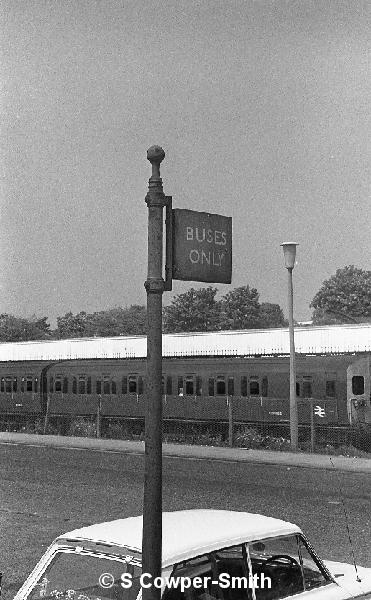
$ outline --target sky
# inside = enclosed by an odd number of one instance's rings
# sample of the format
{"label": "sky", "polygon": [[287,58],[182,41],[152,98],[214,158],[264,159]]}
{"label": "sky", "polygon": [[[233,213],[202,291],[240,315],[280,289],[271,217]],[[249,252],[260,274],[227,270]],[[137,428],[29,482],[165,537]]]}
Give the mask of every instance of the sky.
{"label": "sky", "polygon": [[[371,3],[367,0],[213,0],[77,0],[1,0],[1,67],[0,312],[23,316],[48,316],[52,327],[65,312],[96,311],[146,302],[144,285],[147,267],[147,209],[145,201],[151,169],[145,153],[153,143],[162,146],[167,154],[160,168],[165,194],[173,196],[173,206],[231,216],[233,224],[233,284],[217,285],[220,296],[243,284],[259,289],[260,301],[279,303],[287,316],[287,276],[280,243],[293,240],[299,244],[294,272],[294,315],[297,320],[311,319],[310,303],[323,281],[347,264],[370,270],[371,96]],[[164,293],[165,305],[176,295],[209,284],[174,281],[173,292]]]}

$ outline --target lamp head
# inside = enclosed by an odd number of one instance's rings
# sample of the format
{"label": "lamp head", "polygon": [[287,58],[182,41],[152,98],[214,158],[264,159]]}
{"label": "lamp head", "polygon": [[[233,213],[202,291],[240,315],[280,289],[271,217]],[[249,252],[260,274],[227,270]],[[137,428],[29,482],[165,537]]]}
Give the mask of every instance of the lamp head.
{"label": "lamp head", "polygon": [[299,244],[295,242],[287,242],[281,244],[281,245],[283,249],[285,264],[285,268],[293,270],[295,264],[296,250],[296,246]]}

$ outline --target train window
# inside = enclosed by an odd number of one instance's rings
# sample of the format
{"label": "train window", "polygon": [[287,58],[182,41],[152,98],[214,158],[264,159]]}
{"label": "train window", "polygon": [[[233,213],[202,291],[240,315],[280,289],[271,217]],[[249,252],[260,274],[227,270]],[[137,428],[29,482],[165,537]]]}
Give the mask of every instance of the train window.
{"label": "train window", "polygon": [[72,382],[72,392],[73,394],[77,394],[77,381],[76,377],[73,377]]}
{"label": "train window", "polygon": [[122,379],[122,388],[121,390],[122,394],[127,394],[128,384],[128,380],[127,376],[123,376]]}
{"label": "train window", "polygon": [[201,396],[202,394],[202,378],[198,376],[196,378],[196,396]]}
{"label": "train window", "polygon": [[247,397],[247,377],[245,376],[241,376],[241,396],[246,397]]}
{"label": "train window", "polygon": [[312,396],[312,377],[310,376],[303,376],[302,390],[302,394],[304,398],[311,398]]}
{"label": "train window", "polygon": [[296,396],[299,397],[300,397],[300,391],[301,385],[300,387],[300,382],[296,381]]}
{"label": "train window", "polygon": [[85,376],[79,376],[78,387],[78,392],[79,394],[84,395],[86,392],[86,380]]}
{"label": "train window", "polygon": [[[144,385],[143,381],[143,377],[133,374],[128,376],[128,393],[131,394],[135,394],[139,395],[143,394],[143,389]],[[114,393],[116,392],[111,392]]]}
{"label": "train window", "polygon": [[356,375],[352,377],[352,393],[355,395],[360,395],[364,394],[364,387],[365,389],[364,382],[364,377],[362,376]]}
{"label": "train window", "polygon": [[259,378],[255,376],[251,376],[249,382],[249,392],[251,396],[255,396],[260,394],[260,387]]}
{"label": "train window", "polygon": [[167,376],[166,383],[166,392],[168,395],[172,395],[172,378],[171,376]]}
{"label": "train window", "polygon": [[[55,379],[53,384],[53,378],[50,379],[49,387],[51,392],[60,392],[67,393],[68,391],[68,380],[67,378],[62,376],[63,375],[56,375]],[[37,390],[37,378],[35,378],[35,393]]]}
{"label": "train window", "polygon": [[326,392],[325,392],[327,397],[334,398],[336,397],[336,373],[327,373],[326,376]]}
{"label": "train window", "polygon": [[186,376],[185,379],[185,395],[194,395],[194,378],[191,374],[191,376]]}
{"label": "train window", "polygon": [[110,384],[110,377],[108,376],[104,376],[103,379],[103,393],[104,395],[108,395],[111,393]]}
{"label": "train window", "polygon": [[87,394],[91,394],[92,390],[91,376],[88,376],[87,379],[86,392]]}
{"label": "train window", "polygon": [[[53,393],[54,389],[54,378],[51,376],[49,379],[49,392],[52,393]],[[22,393],[24,390],[24,378],[22,378],[21,389]]]}
{"label": "train window", "polygon": [[[21,380],[21,391],[22,393],[27,392],[32,392],[33,390],[33,378],[32,376],[28,376],[26,377],[22,377]],[[35,383],[35,387],[36,386],[34,391],[37,391],[37,383]],[[35,382],[37,381],[35,377]]]}
{"label": "train window", "polygon": [[268,379],[265,375],[263,378],[262,376],[261,386],[262,384],[262,389],[261,394],[263,397],[267,397],[268,395]]}
{"label": "train window", "polygon": [[[27,377],[22,377],[21,382],[21,391],[22,393],[27,392],[37,391],[37,378],[35,378],[35,383],[34,385],[34,380],[32,376],[25,376]],[[49,386],[53,385],[52,384],[52,378],[50,378],[49,382]],[[51,391],[52,391],[50,387],[49,389]]]}
{"label": "train window", "polygon": [[183,377],[179,376],[178,377],[177,388],[177,392],[178,396],[183,396],[184,392],[183,383]]}
{"label": "train window", "polygon": [[214,378],[209,378],[208,387],[208,395],[210,396],[214,396]]}
{"label": "train window", "polygon": [[[13,392],[17,392],[17,377],[13,377]],[[36,388],[35,390],[37,393],[37,377],[35,380],[36,384]]]}
{"label": "train window", "polygon": [[[108,375],[96,379],[96,395],[109,395],[117,393],[117,382]],[[86,393],[90,395],[92,387],[91,382],[91,377],[89,376],[86,381]],[[121,386],[122,394],[127,392],[127,378],[123,376]]]}
{"label": "train window", "polygon": [[226,395],[226,386],[225,377],[223,376],[217,376],[216,381],[216,394],[219,395]]}
{"label": "train window", "polygon": [[38,391],[38,379],[39,378],[35,377],[34,382],[34,392],[37,393]]}
{"label": "train window", "polygon": [[234,394],[234,378],[232,377],[228,377],[228,394],[229,396],[233,396]]}
{"label": "train window", "polygon": [[17,390],[17,377],[10,376],[6,376],[1,378],[1,392],[9,393],[18,391]]}
{"label": "train window", "polygon": [[129,375],[128,380],[128,388],[129,394],[137,394],[137,375]]}

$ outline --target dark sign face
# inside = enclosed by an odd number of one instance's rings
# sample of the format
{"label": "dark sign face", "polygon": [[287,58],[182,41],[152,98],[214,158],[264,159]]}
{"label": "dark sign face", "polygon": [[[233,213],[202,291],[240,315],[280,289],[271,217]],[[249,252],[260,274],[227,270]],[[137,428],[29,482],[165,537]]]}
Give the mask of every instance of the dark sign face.
{"label": "dark sign face", "polygon": [[173,209],[173,279],[221,283],[231,283],[232,261],[232,218],[219,215],[182,209]]}

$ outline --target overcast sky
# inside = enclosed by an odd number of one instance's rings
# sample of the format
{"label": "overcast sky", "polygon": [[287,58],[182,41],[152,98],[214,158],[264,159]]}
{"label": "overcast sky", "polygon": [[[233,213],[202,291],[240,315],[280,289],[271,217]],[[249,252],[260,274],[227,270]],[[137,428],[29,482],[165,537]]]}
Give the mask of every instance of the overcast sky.
{"label": "overcast sky", "polygon": [[[246,283],[260,291],[260,300],[279,303],[287,314],[287,276],[279,243],[292,240],[299,243],[294,273],[295,319],[304,320],[311,318],[310,302],[323,281],[347,264],[370,270],[371,2],[355,0],[244,0],[155,1],[147,0],[2,0],[1,5],[2,50],[1,73],[1,156],[0,311],[23,316],[49,316],[53,325],[58,315],[147,302],[144,289],[147,261],[147,209],[144,201],[151,169],[145,154],[151,144],[161,144],[167,154],[161,168],[165,194],[172,195],[175,207],[218,213],[233,217],[233,285],[218,285],[221,294]],[[174,281],[173,295],[204,285]],[[165,293],[164,302],[169,302],[173,294]]]}

